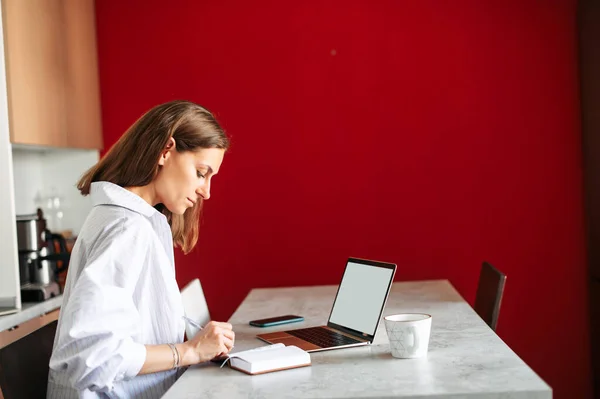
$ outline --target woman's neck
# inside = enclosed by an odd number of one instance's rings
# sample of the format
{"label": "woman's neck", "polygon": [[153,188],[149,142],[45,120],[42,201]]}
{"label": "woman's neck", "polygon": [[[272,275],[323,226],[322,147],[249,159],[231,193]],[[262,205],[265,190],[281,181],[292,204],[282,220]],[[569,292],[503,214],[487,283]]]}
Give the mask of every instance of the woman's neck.
{"label": "woman's neck", "polygon": [[125,189],[139,196],[149,204],[152,206],[154,206],[159,203],[156,193],[152,184],[150,184],[145,186],[141,186],[125,187]]}

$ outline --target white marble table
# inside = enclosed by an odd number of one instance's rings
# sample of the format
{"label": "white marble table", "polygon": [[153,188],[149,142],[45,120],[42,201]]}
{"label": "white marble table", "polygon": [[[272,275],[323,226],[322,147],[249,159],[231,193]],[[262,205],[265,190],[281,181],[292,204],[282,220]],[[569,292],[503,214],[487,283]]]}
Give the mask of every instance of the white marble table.
{"label": "white marble table", "polygon": [[[165,395],[165,399],[184,398],[399,398],[552,398],[552,391],[482,320],[446,280],[394,283],[384,315],[405,312],[424,312],[432,315],[432,330],[428,357],[419,359],[396,359],[391,356],[384,324],[380,323],[373,346],[351,348],[311,353],[312,366],[255,376],[250,376],[228,368],[220,369],[212,363],[189,368]],[[230,320],[236,333],[235,351],[265,345],[254,336],[260,332],[268,332],[326,324],[337,286],[311,287],[267,289],[253,289]],[[305,322],[267,328],[250,327],[247,321],[285,314],[297,314],[305,317]]]}

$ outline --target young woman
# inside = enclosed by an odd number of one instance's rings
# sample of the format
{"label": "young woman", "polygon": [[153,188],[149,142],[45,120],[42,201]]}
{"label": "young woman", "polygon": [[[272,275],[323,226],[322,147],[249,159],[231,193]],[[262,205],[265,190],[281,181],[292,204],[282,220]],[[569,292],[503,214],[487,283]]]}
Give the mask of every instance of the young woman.
{"label": "young woman", "polygon": [[173,246],[178,246],[187,254],[197,243],[199,217],[203,201],[210,197],[211,180],[219,171],[229,140],[211,113],[197,104],[185,101],[175,101],[156,106],[136,121],[102,159],[83,175],[77,186],[83,195],[90,195],[94,206],[83,226],[73,249],[50,365],[48,398],[106,397],[131,398],[158,398],[176,381],[181,367],[204,362],[229,352],[234,343],[234,334],[229,323],[210,322],[195,336],[183,342],[185,324],[182,301],[175,277]]}

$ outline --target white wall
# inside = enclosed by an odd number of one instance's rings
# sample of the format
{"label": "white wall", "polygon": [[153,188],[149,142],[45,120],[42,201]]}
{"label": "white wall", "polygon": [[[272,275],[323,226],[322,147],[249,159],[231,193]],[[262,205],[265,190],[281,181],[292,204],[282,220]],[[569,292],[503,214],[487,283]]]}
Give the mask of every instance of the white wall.
{"label": "white wall", "polygon": [[[87,215],[91,209],[91,201],[89,196],[83,197],[76,188],[77,182],[83,173],[96,163],[99,158],[99,152],[95,150],[53,149],[23,146],[15,146],[12,153],[16,209],[17,215],[35,213],[38,207],[42,207],[50,229],[57,232],[70,230],[77,235]],[[61,209],[64,215],[60,223],[54,217],[53,213],[47,206],[47,198],[56,195],[61,198]]]}
{"label": "white wall", "polygon": [[32,213],[36,212],[36,207],[34,203],[34,198],[43,181],[41,170],[41,159],[40,155],[29,151],[21,151],[13,149],[13,175],[15,186],[15,210],[17,215]]}

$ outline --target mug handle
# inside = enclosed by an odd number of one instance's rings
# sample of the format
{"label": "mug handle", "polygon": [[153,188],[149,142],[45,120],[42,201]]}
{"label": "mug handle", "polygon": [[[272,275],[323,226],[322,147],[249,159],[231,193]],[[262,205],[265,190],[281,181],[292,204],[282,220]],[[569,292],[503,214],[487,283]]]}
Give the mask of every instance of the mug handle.
{"label": "mug handle", "polygon": [[419,334],[417,326],[410,326],[410,330],[412,335],[413,335],[413,344],[411,350],[411,355],[416,355],[416,354],[420,347],[420,341]]}

